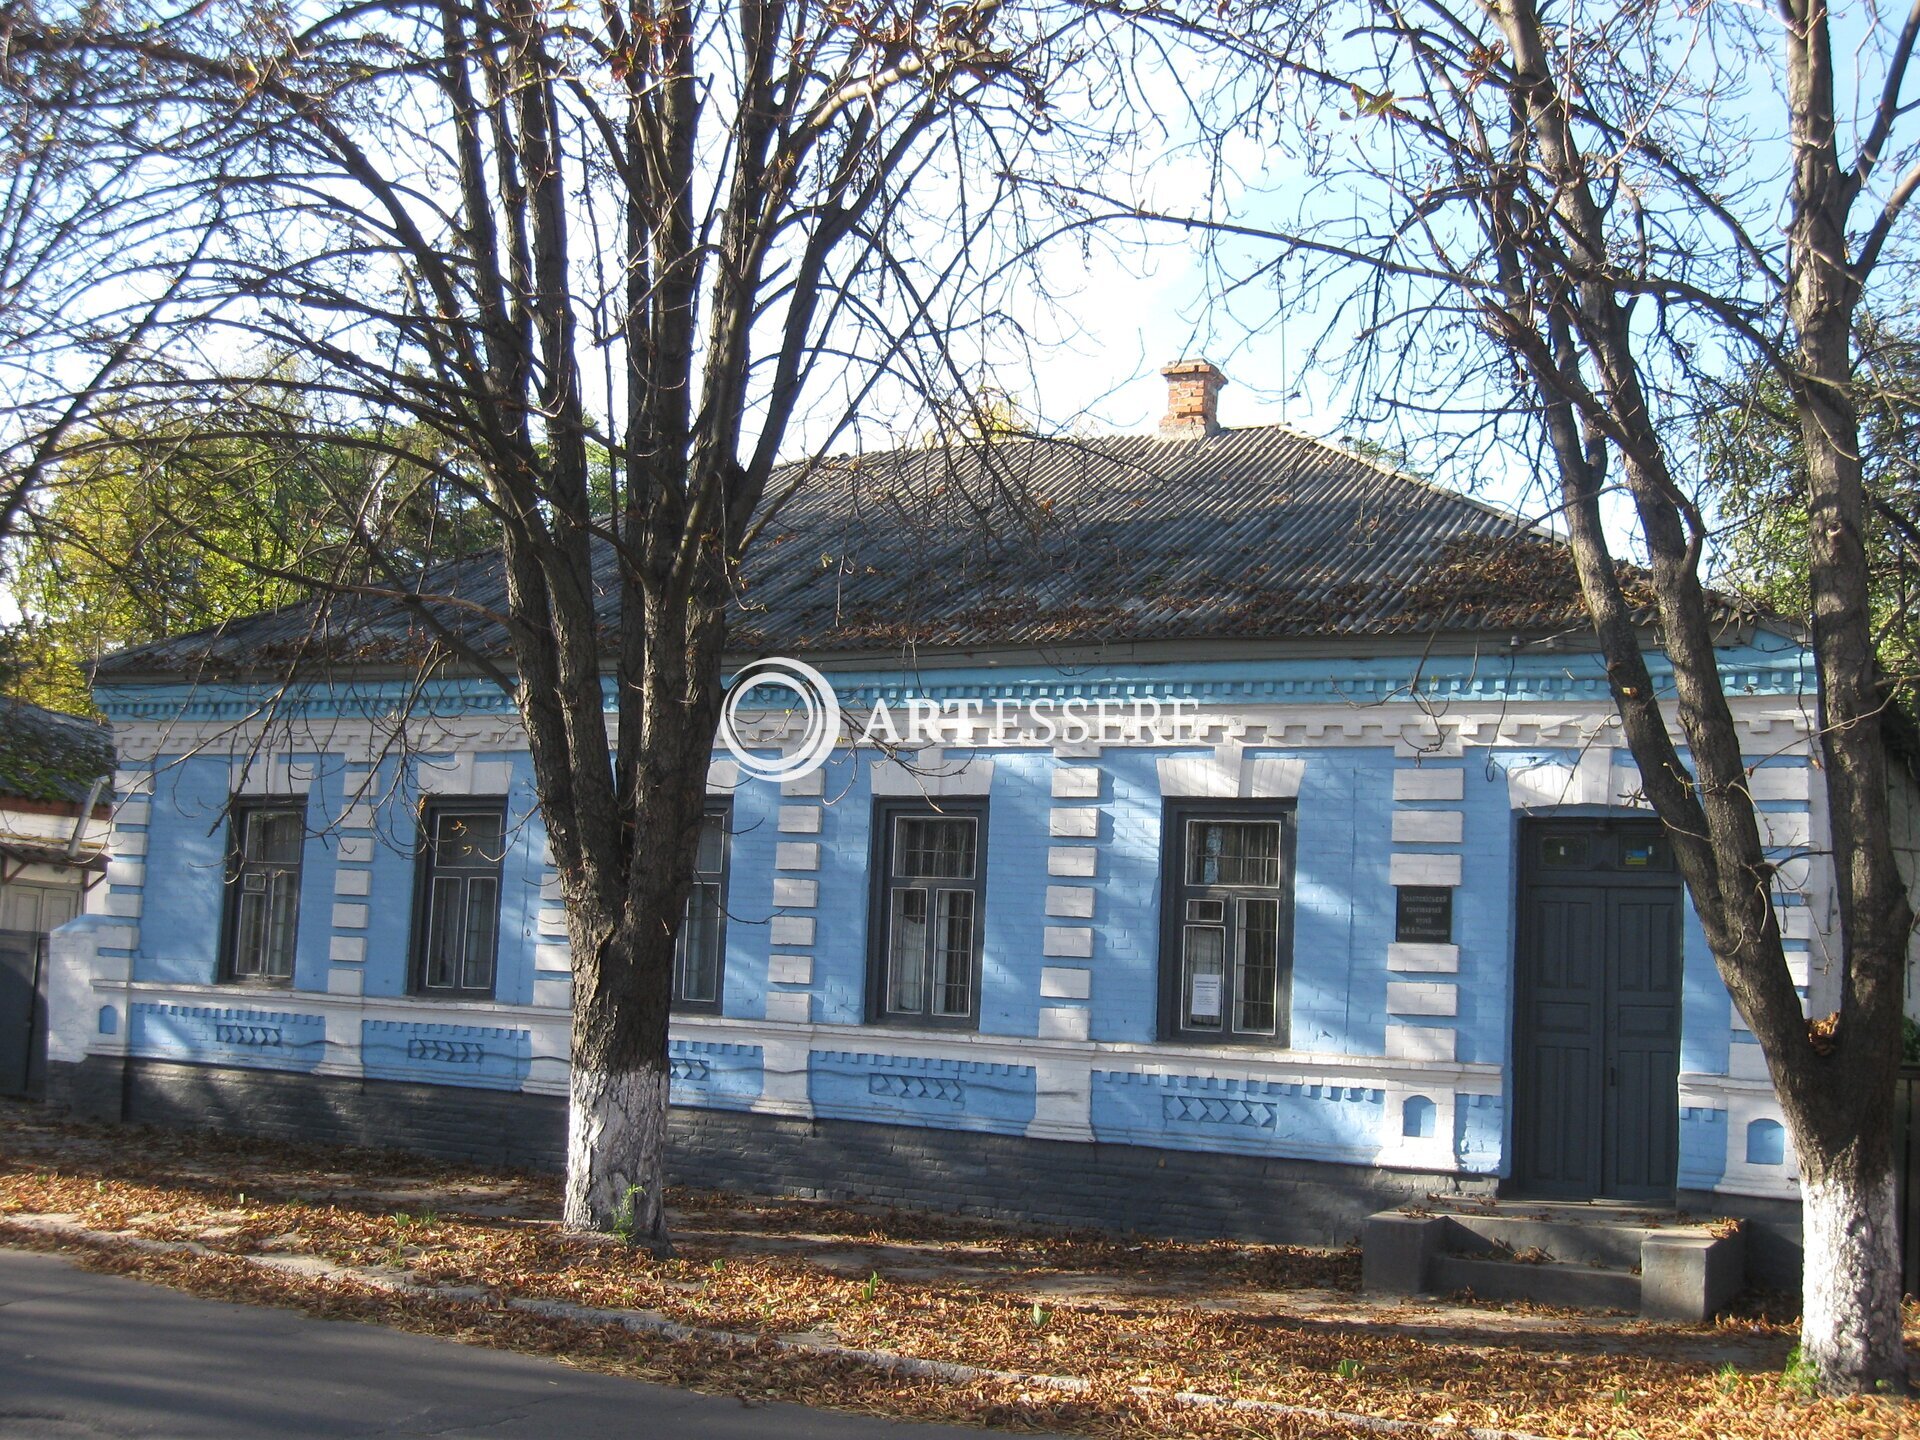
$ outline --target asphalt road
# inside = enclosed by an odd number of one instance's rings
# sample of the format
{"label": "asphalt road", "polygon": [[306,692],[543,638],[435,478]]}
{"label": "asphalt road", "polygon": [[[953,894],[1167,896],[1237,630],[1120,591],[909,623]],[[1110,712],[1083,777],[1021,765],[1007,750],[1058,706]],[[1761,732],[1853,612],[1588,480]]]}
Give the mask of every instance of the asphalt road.
{"label": "asphalt road", "polygon": [[439,1440],[642,1440],[655,1436],[686,1440],[960,1440],[982,1431],[902,1424],[784,1404],[755,1405],[573,1370],[550,1361],[353,1323],[314,1319],[294,1312],[210,1301],[119,1277],[88,1273],[53,1255],[0,1249],[0,1437],[66,1440],[72,1437],[178,1437],[182,1440],[223,1440],[227,1437],[435,1437]]}

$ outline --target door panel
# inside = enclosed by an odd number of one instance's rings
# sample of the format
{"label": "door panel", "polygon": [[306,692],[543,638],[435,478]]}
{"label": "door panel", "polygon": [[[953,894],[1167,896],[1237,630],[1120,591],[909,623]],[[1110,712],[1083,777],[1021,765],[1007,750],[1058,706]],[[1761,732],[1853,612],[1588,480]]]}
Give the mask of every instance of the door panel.
{"label": "door panel", "polygon": [[1680,957],[1678,899],[1670,893],[1647,889],[1607,889],[1610,977],[1608,1001],[1611,1081],[1609,1088],[1606,1193],[1631,1198],[1669,1193],[1674,1185],[1677,1144],[1678,1014]]}
{"label": "door panel", "polygon": [[1531,891],[1528,921],[1535,963],[1524,1030],[1530,1038],[1521,1072],[1520,1123],[1525,1129],[1521,1151],[1531,1162],[1524,1182],[1547,1193],[1590,1194],[1601,1183],[1599,1117],[1605,1025],[1604,907],[1600,893],[1581,887],[1541,886]]}
{"label": "door panel", "polygon": [[[1680,890],[1672,874],[1623,873],[1613,858],[1647,827],[1594,824],[1584,845],[1579,832],[1561,821],[1552,838],[1571,833],[1577,844],[1553,849],[1553,868],[1530,868],[1523,898],[1515,1055],[1515,1183],[1531,1193],[1578,1198],[1653,1199],[1672,1194],[1677,1160],[1678,1021],[1681,986]],[[1593,856],[1592,866],[1578,869],[1564,863],[1567,855]],[[1530,849],[1547,853],[1531,836]]]}

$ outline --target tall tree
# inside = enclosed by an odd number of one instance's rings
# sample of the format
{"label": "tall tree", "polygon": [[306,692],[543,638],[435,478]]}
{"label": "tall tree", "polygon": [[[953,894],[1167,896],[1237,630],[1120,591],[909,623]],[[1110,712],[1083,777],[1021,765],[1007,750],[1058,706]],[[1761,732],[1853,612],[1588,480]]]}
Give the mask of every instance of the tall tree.
{"label": "tall tree", "polygon": [[[250,342],[298,362],[254,386],[253,432],[291,431],[295,415],[351,445],[370,427],[405,423],[433,434],[497,527],[506,600],[485,613],[505,633],[504,654],[483,653],[444,619],[486,607],[366,542],[387,578],[331,588],[360,598],[383,592],[417,615],[441,662],[461,664],[510,688],[524,723],[542,812],[565,898],[575,983],[565,1220],[576,1227],[621,1227],[663,1248],[669,985],[718,711],[726,616],[743,550],[796,472],[776,468],[785,451],[819,452],[847,430],[856,403],[885,401],[923,375],[953,389],[963,326],[991,322],[1001,173],[1066,132],[1046,108],[1072,80],[1063,33],[1090,21],[1073,6],[988,0],[817,5],[808,0],[613,0],[593,11],[518,0],[481,8],[434,0],[281,7],[216,0],[107,30],[82,15],[13,37],[16,50],[130,57],[233,113],[230,215],[217,240],[217,277],[198,287],[228,345]],[[596,447],[610,460],[603,492],[595,483]],[[207,372],[173,353],[189,385]],[[595,423],[590,392],[614,419]]]}
{"label": "tall tree", "polygon": [[102,403],[61,444],[59,461],[47,468],[7,552],[10,589],[22,618],[0,641],[6,655],[6,692],[62,711],[89,713],[92,662],[117,649],[210,627],[304,598],[320,579],[328,585],[381,582],[368,568],[363,537],[389,562],[409,568],[474,552],[492,542],[492,525],[464,488],[445,481],[445,459],[418,428],[343,443],[323,433],[254,434],[252,405],[207,394],[184,410]]}
{"label": "tall tree", "polygon": [[[1861,415],[1862,475],[1866,506],[1864,537],[1874,631],[1882,669],[1909,718],[1920,717],[1920,338],[1906,317],[1863,324],[1857,347],[1856,394]],[[1809,518],[1801,431],[1788,391],[1778,376],[1762,367],[1704,420],[1702,442],[1704,472],[1715,507],[1724,567],[1732,585],[1759,596],[1780,613],[1811,624],[1811,596],[1805,533]]]}
{"label": "tall tree", "polygon": [[[1779,0],[1777,8],[1493,0],[1341,0],[1295,8],[1167,2],[1146,7],[1146,28],[1190,42],[1219,84],[1194,94],[1202,145],[1239,157],[1260,137],[1287,189],[1264,214],[1242,193],[1234,210],[1160,217],[1216,236],[1243,301],[1256,275],[1276,287],[1283,314],[1319,313],[1328,328],[1319,355],[1341,367],[1375,421],[1414,445],[1439,414],[1455,454],[1469,431],[1551,476],[1624,731],[1727,986],[1763,1050],[1799,1159],[1806,1257],[1802,1349],[1824,1385],[1835,1390],[1905,1389],[1891,1142],[1902,984],[1913,919],[1889,834],[1886,676],[1875,656],[1855,341],[1865,300],[1889,310],[1912,294],[1912,199],[1920,184],[1920,83],[1912,73],[1920,4],[1889,14],[1865,2],[1838,16],[1824,0]],[[1839,1009],[1809,1020],[1792,983],[1773,902],[1781,882],[1763,847],[1736,724],[1717,664],[1714,607],[1701,573],[1712,539],[1697,482],[1701,412],[1721,406],[1757,367],[1781,388],[1798,435],[1807,522],[1802,533],[1839,928]],[[1608,521],[1624,511],[1645,551],[1673,693],[1655,688]],[[1132,221],[1152,209],[1129,200],[1117,213]]]}
{"label": "tall tree", "polygon": [[[12,535],[59,452],[128,368],[157,353],[194,317],[177,303],[199,268],[223,199],[218,133],[205,127],[215,116],[170,108],[168,87],[121,55],[38,46],[41,19],[32,0],[13,0],[0,8],[0,282],[0,543]],[[114,23],[112,5],[92,8],[91,24]],[[175,163],[190,152],[202,162],[188,169]]]}

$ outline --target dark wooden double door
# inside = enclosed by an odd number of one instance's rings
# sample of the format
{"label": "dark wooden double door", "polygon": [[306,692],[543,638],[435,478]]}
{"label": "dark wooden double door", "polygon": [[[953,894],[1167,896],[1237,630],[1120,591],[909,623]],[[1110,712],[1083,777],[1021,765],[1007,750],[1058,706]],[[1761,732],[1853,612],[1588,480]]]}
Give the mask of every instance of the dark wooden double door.
{"label": "dark wooden double door", "polygon": [[1673,1196],[1678,1146],[1677,1088],[1682,977],[1681,885],[1659,826],[1643,822],[1587,821],[1524,824],[1515,1054],[1515,1188],[1527,1194],[1574,1199],[1660,1200]]}

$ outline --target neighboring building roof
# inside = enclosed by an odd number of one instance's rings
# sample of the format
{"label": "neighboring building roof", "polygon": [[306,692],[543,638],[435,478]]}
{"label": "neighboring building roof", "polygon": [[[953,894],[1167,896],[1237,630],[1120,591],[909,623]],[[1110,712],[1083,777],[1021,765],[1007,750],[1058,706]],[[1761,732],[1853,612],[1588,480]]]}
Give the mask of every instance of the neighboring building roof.
{"label": "neighboring building roof", "polygon": [[[1424,635],[1434,632],[1549,633],[1588,626],[1566,546],[1547,529],[1283,427],[1226,430],[1201,438],[998,439],[971,447],[913,449],[820,461],[753,544],[732,623],[733,649],[745,653],[872,652],[1177,640]],[[101,680],[187,671],[238,672],[303,659],[365,664],[413,664],[434,650],[433,630],[402,603],[338,597],[327,608],[301,604],[124,652],[100,664]],[[441,611],[445,623],[482,652],[504,653],[505,629],[470,606],[505,612],[500,560],[492,553],[430,570],[423,589],[467,602]],[[603,546],[596,565],[607,624],[615,619],[612,555]],[[1636,600],[1650,599],[1636,575],[1627,575]]]}
{"label": "neighboring building roof", "polygon": [[[95,780],[113,772],[115,761],[110,729],[98,722],[42,708],[22,700],[0,697],[0,798],[77,807],[85,804]],[[110,785],[98,797],[99,803],[112,798]]]}

